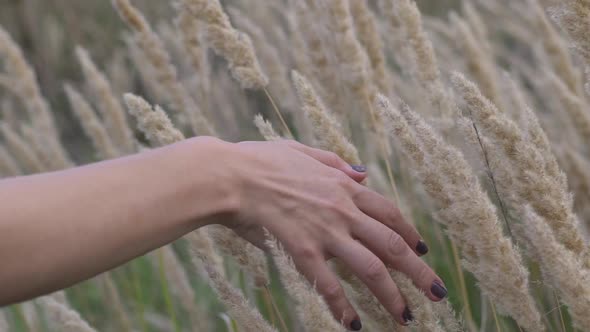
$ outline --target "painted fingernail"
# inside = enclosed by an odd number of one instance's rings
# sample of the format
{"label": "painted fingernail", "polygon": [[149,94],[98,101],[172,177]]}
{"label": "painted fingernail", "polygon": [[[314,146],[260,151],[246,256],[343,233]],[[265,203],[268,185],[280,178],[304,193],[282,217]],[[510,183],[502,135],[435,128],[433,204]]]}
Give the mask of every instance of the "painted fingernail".
{"label": "painted fingernail", "polygon": [[351,168],[357,172],[364,173],[368,170],[367,169],[365,166],[359,165],[351,165]]}
{"label": "painted fingernail", "polygon": [[414,317],[411,311],[408,307],[406,307],[402,315],[402,317],[405,323],[407,323],[414,320]]}
{"label": "painted fingernail", "polygon": [[434,281],[431,287],[431,290],[432,294],[441,299],[445,298],[446,297],[448,292],[446,288],[438,281]]}
{"label": "painted fingernail", "polygon": [[360,331],[362,329],[362,325],[360,320],[356,319],[351,322],[350,325],[351,330],[356,331]]}
{"label": "painted fingernail", "polygon": [[417,243],[416,250],[420,255],[425,255],[429,250],[428,246],[421,240]]}

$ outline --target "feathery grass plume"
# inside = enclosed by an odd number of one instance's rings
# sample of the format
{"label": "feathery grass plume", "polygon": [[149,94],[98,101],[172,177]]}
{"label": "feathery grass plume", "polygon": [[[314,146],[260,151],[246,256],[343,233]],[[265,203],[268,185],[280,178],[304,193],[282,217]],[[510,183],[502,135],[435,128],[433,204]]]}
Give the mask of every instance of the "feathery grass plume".
{"label": "feathery grass plume", "polygon": [[[208,233],[205,229],[199,229],[192,232],[185,237],[193,250],[199,251],[201,255],[205,255],[209,257],[207,261],[211,262],[216,270],[223,275],[224,273],[224,269],[223,258],[219,255],[215,249],[215,245],[212,241]],[[197,262],[193,259],[192,263],[195,264],[195,268],[206,275],[207,272],[201,264],[196,264]]]}
{"label": "feathery grass plume", "polygon": [[370,9],[367,2],[363,1],[349,1],[351,14],[354,21],[354,26],[356,30],[356,34],[360,42],[365,47],[371,68],[372,76],[379,91],[385,93],[389,93],[392,89],[390,75],[388,70],[384,52],[384,46],[379,31],[377,19],[374,14]]}
{"label": "feathery grass plume", "polygon": [[445,331],[450,332],[462,332],[466,331],[463,322],[457,319],[457,318],[450,302],[446,300],[438,302],[432,304],[435,313],[439,319],[440,324],[443,325]]}
{"label": "feathery grass plume", "polygon": [[[400,69],[402,76],[413,80],[413,73],[417,72],[415,65],[413,50],[407,41],[407,37],[406,30],[396,9],[396,1],[386,0],[378,0],[378,7],[384,18],[385,23],[384,32],[388,39],[385,44],[388,48],[389,53],[393,53],[391,55]],[[395,84],[396,92],[400,86]],[[392,79],[396,79],[396,75],[393,75]]]}
{"label": "feathery grass plume", "polygon": [[340,116],[344,115],[345,107],[340,107],[342,100],[339,95],[341,88],[340,81],[337,77],[337,71],[333,70],[334,60],[330,55],[326,41],[322,38],[325,28],[320,24],[321,20],[321,13],[319,9],[319,3],[312,1],[307,1],[291,0],[290,4],[295,12],[294,25],[293,29],[300,35],[304,43],[304,50],[303,54],[307,57],[303,60],[303,65],[300,70],[316,80],[321,88],[319,92],[329,106],[336,110]]}
{"label": "feathery grass plume", "polygon": [[376,331],[397,331],[400,326],[392,317],[390,313],[384,308],[362,281],[340,264],[333,264],[334,268],[343,281],[342,285],[348,298],[357,310],[363,323],[370,322],[371,325],[374,326]]}
{"label": "feathery grass plume", "polygon": [[186,89],[179,80],[177,70],[171,62],[170,56],[166,50],[159,36],[154,32],[149,24],[138,9],[132,6],[129,0],[112,0],[121,17],[134,31],[134,38],[145,57],[153,69],[160,86],[165,89],[166,101],[170,103],[173,109],[179,114],[181,122],[188,121],[193,131],[200,135],[214,135],[215,131],[211,124],[204,116],[200,109]]}
{"label": "feathery grass plume", "polygon": [[440,325],[437,317],[434,311],[432,302],[425,295],[421,290],[419,290],[407,276],[400,272],[395,271],[390,274],[399,288],[406,302],[414,317],[414,320],[411,325],[417,329],[417,331],[442,332],[446,331]]}
{"label": "feathery grass plume", "polygon": [[23,171],[14,158],[7,151],[4,146],[0,145],[0,177],[9,177],[13,176],[22,175]]}
{"label": "feathery grass plume", "polygon": [[311,285],[297,270],[290,256],[284,250],[278,240],[267,233],[266,245],[270,250],[271,254],[280,274],[281,281],[288,293],[296,302],[296,309],[298,318],[303,324],[307,331],[342,331],[343,328],[340,323],[335,320],[331,314],[328,306],[320,295],[316,292],[315,285]]}
{"label": "feathery grass plume", "polygon": [[124,92],[132,90],[135,83],[136,76],[132,73],[132,69],[128,64],[129,55],[125,47],[120,47],[114,51],[111,57],[105,65],[104,72],[110,84],[112,90],[117,97]]}
{"label": "feathery grass plume", "polygon": [[522,90],[522,87],[507,74],[505,74],[505,78],[509,92],[514,103],[513,108],[512,115],[524,130],[527,138],[540,152],[544,160],[544,166],[549,175],[558,179],[563,186],[567,186],[567,178],[560,168],[548,137],[541,125],[539,119],[529,105]]}
{"label": "feathery grass plume", "polygon": [[583,96],[582,78],[579,73],[579,69],[574,65],[569,51],[563,39],[559,33],[549,21],[542,6],[538,0],[527,0],[528,7],[533,9],[535,17],[535,25],[541,32],[537,35],[541,37],[545,50],[553,66],[555,72],[568,87],[570,91],[580,97]]}
{"label": "feathery grass plume", "polygon": [[263,137],[268,141],[275,141],[280,140],[283,138],[281,136],[277,134],[272,125],[269,121],[265,120],[263,116],[261,114],[257,114],[254,119],[254,121],[255,125]]}
{"label": "feathery grass plume", "polygon": [[5,123],[0,123],[0,131],[3,135],[6,147],[10,153],[24,170],[28,173],[38,173],[47,169],[41,160],[40,160],[35,151],[22,137]]}
{"label": "feathery grass plume", "polygon": [[[162,83],[158,79],[154,69],[150,64],[148,60],[144,55],[137,41],[128,33],[124,33],[123,37],[130,60],[134,68],[137,72],[142,85],[147,91],[146,92],[148,95],[156,100],[160,100],[164,102],[169,99],[165,92],[166,89],[162,87]],[[128,92],[128,90],[123,90],[123,93]]]}
{"label": "feathery grass plume", "polygon": [[39,119],[44,126],[46,133],[53,136],[57,134],[57,130],[48,104],[41,94],[40,88],[37,83],[37,78],[35,73],[31,66],[27,63],[22,51],[6,31],[0,26],[0,57],[4,63],[3,68],[6,72],[7,83],[12,85],[13,91],[17,92],[18,96],[25,105],[30,119]]}
{"label": "feathery grass plume", "polygon": [[296,71],[292,71],[292,78],[304,112],[309,116],[312,122],[314,132],[320,148],[334,152],[347,162],[354,165],[361,164],[357,149],[342,135],[340,124],[337,121],[324,105],[322,101],[315,91],[310,82]]}
{"label": "feathery grass plume", "polygon": [[233,76],[244,89],[264,89],[268,84],[268,78],[262,70],[259,63],[250,37],[234,28],[218,0],[182,0],[186,10],[191,11],[199,20],[203,22],[206,28],[206,38],[210,47],[220,56],[227,60],[231,72]]}
{"label": "feathery grass plume", "polygon": [[[465,20],[454,13],[451,12],[450,19],[457,33],[456,39],[463,49],[467,63],[467,67],[470,73],[480,85],[483,93],[497,105],[501,105],[500,94],[493,55],[482,43],[475,34],[477,29],[469,25]],[[483,37],[487,39],[488,36]]]}
{"label": "feathery grass plume", "polygon": [[270,282],[266,257],[261,250],[240,237],[232,231],[223,226],[217,225],[213,225],[208,228],[208,233],[216,243],[216,248],[225,255],[233,257],[244,270],[253,280],[255,286],[261,288],[267,286]]}
{"label": "feathery grass plume", "polygon": [[262,26],[258,25],[241,11],[234,7],[228,7],[226,10],[230,15],[232,21],[235,26],[250,36],[257,52],[258,59],[264,68],[269,79],[273,83],[267,87],[277,99],[278,103],[285,108],[293,108],[294,103],[292,91],[289,80],[289,73],[287,66],[278,49],[272,42],[266,34]]}
{"label": "feathery grass plume", "polygon": [[71,106],[71,109],[77,117],[83,128],[85,133],[91,140],[95,149],[103,159],[110,159],[119,156],[119,153],[101,120],[97,115],[90,105],[78,91],[69,84],[65,84],[64,89]]}
{"label": "feathery grass plume", "polygon": [[583,97],[581,98],[569,89],[562,80],[552,73],[547,73],[549,83],[557,96],[560,103],[563,108],[562,109],[567,115],[576,130],[582,139],[583,142],[588,142],[590,139],[590,115],[588,112],[588,105]]}
{"label": "feathery grass plume", "polygon": [[79,314],[79,313],[65,304],[51,296],[45,296],[36,300],[41,306],[48,317],[51,325],[57,330],[65,332],[96,332],[96,330],[89,325]]}
{"label": "feathery grass plume", "polygon": [[516,122],[522,125],[525,123],[522,117],[521,111],[529,108],[529,100],[527,94],[524,89],[521,82],[514,79],[512,74],[507,72],[503,72],[503,79],[504,85],[503,89],[503,94],[507,95],[508,106],[507,113]]}
{"label": "feathery grass plume", "polygon": [[479,41],[481,47],[483,47],[485,51],[493,52],[492,47],[488,38],[488,30],[484,21],[474,2],[470,1],[462,1],[461,6],[465,19],[473,30],[473,34],[475,38]]}
{"label": "feathery grass plume", "polygon": [[551,286],[555,287],[562,300],[568,305],[569,311],[574,321],[574,325],[580,330],[585,331],[590,329],[590,284],[590,274],[588,270],[584,268],[581,260],[569,250],[559,243],[555,237],[547,222],[533,210],[529,205],[524,208],[524,224],[529,242],[536,252],[536,256],[541,259],[541,267],[544,277]]}
{"label": "feathery grass plume", "polygon": [[6,123],[13,127],[17,127],[19,122],[20,122],[19,117],[17,114],[17,111],[15,107],[15,101],[11,98],[5,97],[0,99],[0,117],[4,123]]}
{"label": "feathery grass plume", "polygon": [[204,74],[203,70],[208,70],[207,48],[202,39],[203,32],[199,21],[194,18],[190,11],[184,10],[180,2],[175,3],[175,8],[177,12],[175,23],[177,27],[184,45],[185,50],[188,52],[188,56],[192,66],[199,74]]}
{"label": "feathery grass plume", "polygon": [[562,151],[562,163],[568,174],[569,185],[574,194],[574,205],[576,210],[583,220],[586,220],[586,226],[590,231],[590,171],[590,162],[582,155],[574,149],[568,146],[558,149]]}
{"label": "feathery grass plume", "polygon": [[158,146],[162,146],[172,144],[180,141],[184,139],[184,135],[176,129],[164,111],[157,105],[154,110],[151,105],[142,98],[132,94],[125,94],[124,99],[131,115],[135,117],[138,123],[137,126],[146,136],[151,143]]}
{"label": "feathery grass plume", "polygon": [[167,245],[160,249],[163,255],[164,270],[168,284],[174,296],[179,299],[179,301],[184,309],[190,316],[191,327],[193,331],[209,331],[210,329],[208,317],[205,314],[202,309],[198,307],[195,294],[186,271],[184,267],[174,252],[171,246]]}
{"label": "feathery grass plume", "polygon": [[115,95],[106,77],[96,66],[88,53],[84,48],[77,46],[75,52],[85,78],[85,83],[93,95],[93,99],[100,111],[110,137],[116,145],[121,154],[125,154],[135,152],[136,148],[136,143],[129,126],[123,106]]}
{"label": "feathery grass plume", "polygon": [[564,176],[549,176],[544,161],[547,157],[533,143],[525,141],[520,128],[505,115],[500,112],[491,102],[482,95],[474,84],[458,73],[454,73],[452,78],[455,88],[465,101],[475,120],[488,135],[496,145],[500,146],[520,178],[525,180],[514,183],[503,181],[502,176],[498,177],[498,182],[505,188],[511,188],[510,192],[515,192],[517,200],[513,204],[515,208],[528,201],[535,210],[541,216],[547,221],[555,233],[558,240],[576,254],[581,254],[586,250],[586,246],[580,234],[575,216],[572,210],[572,200],[567,188]]}
{"label": "feathery grass plume", "polygon": [[363,106],[367,97],[370,100],[376,91],[370,79],[369,72],[369,61],[367,53],[357,38],[350,9],[350,2],[346,0],[326,0],[323,4],[327,10],[329,15],[327,20],[328,28],[331,32],[331,36],[334,40],[333,45],[333,55],[336,59],[338,65],[343,71],[342,78],[350,90],[358,96]]}
{"label": "feathery grass plume", "polygon": [[24,104],[29,118],[37,130],[41,132],[44,137],[43,162],[51,169],[60,169],[72,166],[67,154],[60,142],[59,133],[56,127],[54,119],[48,103],[42,95],[37,82],[36,74],[26,61],[21,49],[16,44],[2,27],[0,27],[0,57],[3,61],[7,80],[0,80],[0,84],[3,82],[12,85],[8,88],[18,96],[20,101]]}
{"label": "feathery grass plume", "polygon": [[240,290],[235,288],[223,275],[221,270],[213,256],[208,255],[206,251],[202,251],[200,245],[203,239],[194,239],[199,235],[193,232],[187,236],[196,265],[201,265],[206,271],[209,277],[210,285],[215,291],[233,319],[237,322],[240,327],[240,331],[253,332],[276,332],[276,330],[263,318],[258,310],[248,301]]}
{"label": "feathery grass plume", "polygon": [[200,99],[205,106],[210,89],[210,68],[207,53],[208,49],[204,41],[202,21],[196,20],[192,14],[188,11],[183,9],[181,2],[176,2],[175,5],[177,16],[175,23],[186,52],[186,55],[189,59],[192,66],[196,73],[198,80],[198,84],[200,95]]}
{"label": "feathery grass plume", "polygon": [[405,153],[413,162],[415,170],[420,177],[425,189],[439,206],[438,219],[447,226],[447,231],[454,242],[460,244],[464,267],[472,273],[478,281],[481,289],[496,305],[501,312],[514,318],[522,328],[533,331],[545,330],[528,288],[528,273],[517,250],[513,246],[509,238],[505,237],[494,206],[482,189],[477,178],[461,152],[443,141],[439,135],[415,113],[406,106],[400,111],[393,107],[385,97],[379,95],[375,103],[382,115],[387,121],[394,136]]}
{"label": "feathery grass plume", "polygon": [[590,16],[590,3],[586,0],[569,0],[563,2],[558,6],[549,8],[549,12],[550,16],[568,35],[573,42],[576,50],[585,60],[587,65],[590,65],[590,39],[587,32],[590,31],[590,22],[588,19]]}
{"label": "feathery grass plume", "polygon": [[568,179],[564,172],[562,171],[552,150],[551,144],[537,117],[532,109],[527,106],[523,111],[522,117],[524,122],[528,140],[532,143],[541,154],[544,161],[545,171],[561,185],[562,187],[567,188]]}
{"label": "feathery grass plume", "polygon": [[[298,11],[296,6],[302,4],[304,5],[304,1],[287,1],[287,7],[285,11],[285,15],[287,28],[287,32],[290,38],[290,50],[287,52],[291,54],[292,60],[292,65],[298,70],[307,74],[308,73],[303,71],[311,68],[311,67],[306,48],[306,42],[303,33],[299,27]],[[305,27],[309,29],[311,27]]]}
{"label": "feathery grass plume", "polygon": [[[434,115],[442,117],[450,116],[455,113],[455,107],[449,94],[442,82],[441,75],[438,65],[438,61],[434,52],[432,44],[422,26],[422,19],[421,14],[414,0],[401,0],[396,2],[392,9],[397,9],[397,16],[400,20],[406,34],[407,41],[410,45],[415,56],[416,67],[418,80],[425,89],[430,99],[431,103],[439,113]],[[391,16],[395,14],[387,14]]]}

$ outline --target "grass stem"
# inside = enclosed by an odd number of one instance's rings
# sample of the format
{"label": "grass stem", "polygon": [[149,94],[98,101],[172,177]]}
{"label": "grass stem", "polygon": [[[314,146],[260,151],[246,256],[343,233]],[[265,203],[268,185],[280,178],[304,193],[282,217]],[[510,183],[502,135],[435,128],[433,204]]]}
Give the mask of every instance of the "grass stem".
{"label": "grass stem", "polygon": [[294,138],[294,136],[287,124],[279,109],[272,96],[266,87],[263,89],[266,95],[270,102],[275,113],[279,119],[285,131],[290,137],[290,138]]}

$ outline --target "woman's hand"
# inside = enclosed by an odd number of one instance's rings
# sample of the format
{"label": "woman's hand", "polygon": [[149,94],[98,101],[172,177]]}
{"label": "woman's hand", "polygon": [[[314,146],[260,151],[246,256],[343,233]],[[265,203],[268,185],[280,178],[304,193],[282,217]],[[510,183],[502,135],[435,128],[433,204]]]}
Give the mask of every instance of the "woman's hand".
{"label": "woman's hand", "polygon": [[387,267],[404,272],[431,299],[435,301],[445,297],[447,292],[442,281],[418,256],[426,253],[428,249],[414,227],[405,221],[393,203],[360,184],[366,176],[362,167],[353,167],[332,153],[308,147],[293,141],[275,142],[247,142],[235,144],[236,168],[239,180],[236,190],[240,191],[239,208],[229,227],[256,244],[260,228],[265,228],[278,238],[292,257],[297,267],[316,287],[325,299],[337,320],[341,320],[351,329],[360,329],[359,316],[347,299],[335,273],[327,266],[326,259],[337,258],[362,280],[383,305],[399,323],[406,324],[412,317],[398,288],[388,273]]}

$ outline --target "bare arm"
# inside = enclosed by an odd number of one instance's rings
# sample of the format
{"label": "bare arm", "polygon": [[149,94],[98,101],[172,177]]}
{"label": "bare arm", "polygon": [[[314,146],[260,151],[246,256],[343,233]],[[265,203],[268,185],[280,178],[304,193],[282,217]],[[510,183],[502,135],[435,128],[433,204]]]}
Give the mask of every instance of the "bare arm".
{"label": "bare arm", "polygon": [[318,289],[325,298],[337,320],[342,321],[351,329],[360,328],[358,315],[346,298],[338,279],[325,262],[335,256],[362,280],[397,321],[404,324],[411,318],[404,300],[385,267],[392,267],[405,273],[433,300],[441,300],[446,294],[442,281],[418,256],[427,250],[415,228],[406,222],[391,202],[360,184],[367,176],[331,153],[311,148],[295,142],[246,142],[234,144],[211,138],[197,138],[141,154],[60,172],[3,180],[0,184],[0,283],[8,286],[0,287],[0,305],[16,302],[69,286],[119,265],[147,252],[167,244],[204,225],[219,223],[231,228],[252,242],[256,242],[262,228],[266,228],[278,238],[292,256],[297,267]]}
{"label": "bare arm", "polygon": [[221,166],[224,162],[223,144],[213,140],[200,138],[200,142],[183,143],[133,156],[63,171],[4,180],[0,182],[0,263],[0,284],[10,287],[0,287],[0,305],[15,302],[54,290],[63,288],[112,268],[172,241],[191,231],[231,212],[236,191],[229,186],[231,182]]}

